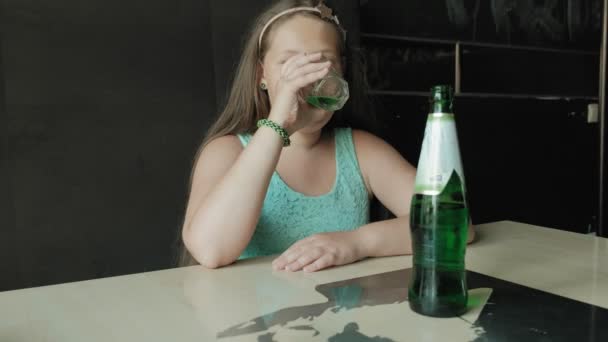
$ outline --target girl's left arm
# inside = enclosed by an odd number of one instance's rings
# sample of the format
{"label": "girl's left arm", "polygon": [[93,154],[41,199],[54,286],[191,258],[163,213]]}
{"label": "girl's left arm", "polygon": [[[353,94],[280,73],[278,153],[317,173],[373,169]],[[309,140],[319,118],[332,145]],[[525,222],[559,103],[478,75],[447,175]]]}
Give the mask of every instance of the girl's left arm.
{"label": "girl's left arm", "polygon": [[411,248],[409,222],[410,206],[414,188],[416,169],[409,163],[391,146],[381,139],[369,133],[353,129],[353,138],[361,171],[368,191],[382,203],[397,218],[371,223],[361,227],[353,233],[357,236],[356,240],[361,257],[376,257],[407,254],[411,254]]}
{"label": "girl's left arm", "polygon": [[[396,150],[383,140],[367,132],[354,130],[353,135],[357,156],[362,174],[368,190],[372,194],[389,210],[394,214],[396,218],[368,224],[352,231],[317,234],[299,241],[293,245],[273,262],[273,267],[278,270],[298,271],[302,269],[306,271],[316,271],[332,266],[347,264],[368,257],[374,257],[411,254],[410,224],[409,220],[411,199],[414,191],[416,169],[401,156]],[[468,242],[472,241],[475,235],[472,225],[469,225]]]}
{"label": "girl's left arm", "polygon": [[[411,199],[414,192],[416,169],[409,163],[391,146],[381,139],[367,132],[355,130],[353,136],[359,161],[363,176],[369,191],[389,210],[394,214],[397,218],[371,223],[361,227],[356,231],[358,247],[362,257],[372,257],[411,254],[410,217],[410,211]],[[475,233],[471,223],[468,233],[468,243],[473,240]]]}

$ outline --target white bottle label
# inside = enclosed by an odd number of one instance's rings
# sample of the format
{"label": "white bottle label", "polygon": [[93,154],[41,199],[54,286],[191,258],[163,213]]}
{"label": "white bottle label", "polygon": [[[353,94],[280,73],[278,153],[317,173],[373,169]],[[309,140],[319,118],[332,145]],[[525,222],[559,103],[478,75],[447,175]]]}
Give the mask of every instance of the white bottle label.
{"label": "white bottle label", "polygon": [[460,177],[463,183],[463,188],[466,189],[456,130],[454,115],[449,113],[434,113],[429,115],[426,126],[425,133],[418,166],[415,184],[415,193],[427,195],[437,195],[441,193],[448,181],[454,169]]}

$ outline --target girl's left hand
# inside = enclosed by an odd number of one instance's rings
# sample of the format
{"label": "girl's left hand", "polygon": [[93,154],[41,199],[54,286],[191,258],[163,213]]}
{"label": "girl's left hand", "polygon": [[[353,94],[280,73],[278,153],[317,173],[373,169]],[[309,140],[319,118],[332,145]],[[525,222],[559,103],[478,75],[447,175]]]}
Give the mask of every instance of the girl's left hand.
{"label": "girl's left hand", "polygon": [[356,237],[357,231],[347,231],[345,232],[335,232],[316,234],[295,243],[280,256],[273,261],[272,265],[275,270],[286,270],[292,272],[302,270],[306,272],[314,272],[332,266],[348,264],[364,258],[358,246]]}

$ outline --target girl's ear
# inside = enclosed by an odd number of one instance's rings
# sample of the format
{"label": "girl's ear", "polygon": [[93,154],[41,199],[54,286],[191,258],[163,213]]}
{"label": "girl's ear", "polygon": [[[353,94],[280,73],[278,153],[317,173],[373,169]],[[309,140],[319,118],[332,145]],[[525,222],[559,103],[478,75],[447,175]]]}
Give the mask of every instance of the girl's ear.
{"label": "girl's ear", "polygon": [[256,73],[257,77],[256,77],[258,85],[261,85],[262,83],[266,83],[265,77],[264,74],[264,68],[263,63],[262,61],[258,61],[256,69]]}

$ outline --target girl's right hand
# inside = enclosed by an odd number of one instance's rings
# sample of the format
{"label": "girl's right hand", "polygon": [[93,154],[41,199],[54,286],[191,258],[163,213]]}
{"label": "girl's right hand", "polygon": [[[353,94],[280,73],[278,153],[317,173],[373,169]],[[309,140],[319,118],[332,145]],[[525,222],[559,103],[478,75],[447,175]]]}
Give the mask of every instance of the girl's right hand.
{"label": "girl's right hand", "polygon": [[322,53],[307,54],[301,53],[290,58],[282,66],[280,72],[280,76],[274,87],[274,94],[269,119],[277,123],[287,130],[290,135],[309,124],[312,119],[312,114],[307,111],[299,111],[300,106],[305,102],[301,95],[301,90],[326,76],[329,71],[332,63],[328,61],[321,62]]}

